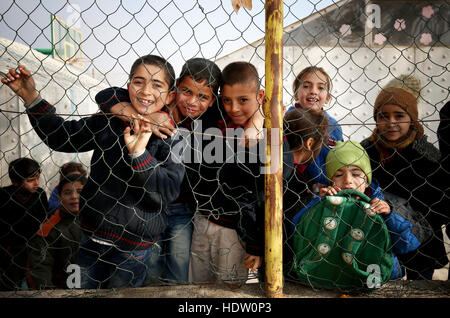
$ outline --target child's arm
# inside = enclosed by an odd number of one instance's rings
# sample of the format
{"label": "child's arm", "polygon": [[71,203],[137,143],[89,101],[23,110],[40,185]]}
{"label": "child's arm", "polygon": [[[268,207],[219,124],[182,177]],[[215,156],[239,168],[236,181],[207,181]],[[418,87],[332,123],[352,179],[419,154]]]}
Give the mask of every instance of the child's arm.
{"label": "child's arm", "polygon": [[25,66],[19,65],[17,69],[10,69],[8,74],[1,79],[2,83],[6,84],[24,100],[30,122],[37,134],[47,146],[54,150],[62,152],[82,152],[92,150],[96,146],[94,137],[98,129],[96,126],[96,121],[92,116],[86,119],[65,121],[62,117],[56,115],[56,108],[40,97],[38,92],[35,87],[35,83],[31,75],[31,72],[27,70]]}
{"label": "child's arm", "polygon": [[[174,161],[174,156],[171,152],[178,141],[170,138],[163,140],[156,138],[150,140],[151,130],[147,127],[141,127],[142,121],[136,120],[138,123],[133,129],[135,135],[131,135],[129,127],[126,129],[124,138],[131,156],[126,155],[130,161],[130,166],[133,171],[133,177],[128,182],[129,185],[140,188],[145,189],[145,194],[141,202],[143,205],[168,204],[174,201],[178,196],[180,192],[180,187],[184,177],[185,171],[183,164]],[[149,145],[146,144],[150,141]]]}
{"label": "child's arm", "polygon": [[1,73],[2,76],[1,81],[3,83],[13,90],[16,94],[24,100],[25,105],[30,105],[33,101],[39,97],[39,93],[37,92],[34,80],[30,71],[23,65],[19,65],[17,69],[13,69],[11,68],[7,74]]}
{"label": "child's arm", "polygon": [[[128,122],[133,120],[133,116],[137,117],[142,116],[132,107],[128,91],[127,89],[115,87],[111,87],[101,91],[94,97],[101,110],[105,113],[112,113],[116,116],[124,121]],[[157,136],[164,139],[168,136],[173,136],[173,131],[176,129],[172,119],[168,113],[161,111],[150,114],[146,114],[143,118],[145,120],[151,125],[152,132]]]}
{"label": "child's arm", "polygon": [[48,288],[54,288],[52,281],[52,276],[53,268],[55,263],[55,259],[54,255],[55,249],[50,242],[54,242],[51,240],[47,242],[46,238],[39,234],[40,230],[39,230],[38,234],[33,238],[29,244],[30,245],[29,252],[29,268],[27,268],[28,273],[30,278],[32,282],[33,287],[37,289]]}
{"label": "child's arm", "polygon": [[394,253],[397,254],[404,254],[413,251],[419,247],[421,243],[417,237],[413,234],[412,230],[413,226],[412,223],[405,219],[394,211],[388,215],[383,216],[390,234]]}

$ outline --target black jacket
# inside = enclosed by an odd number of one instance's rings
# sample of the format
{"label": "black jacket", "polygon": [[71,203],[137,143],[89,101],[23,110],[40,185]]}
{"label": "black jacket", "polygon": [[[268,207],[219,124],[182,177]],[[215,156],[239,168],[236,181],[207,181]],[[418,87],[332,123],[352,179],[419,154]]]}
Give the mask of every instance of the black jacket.
{"label": "black jacket", "polygon": [[30,243],[29,281],[33,289],[60,288],[67,288],[66,282],[68,275],[66,271],[70,264],[76,264],[79,245],[81,240],[81,230],[77,216],[63,210],[59,209],[45,222],[41,226],[35,237]]}
{"label": "black jacket", "polygon": [[46,219],[48,208],[47,196],[43,189],[40,188],[32,194],[27,192],[25,193],[21,191],[15,186],[11,185],[6,187],[0,188],[0,290],[8,290],[18,288],[21,281],[25,276],[27,261],[29,242],[35,235],[41,223]]}
{"label": "black jacket", "polygon": [[383,191],[389,192],[407,200],[411,207],[420,213],[433,229],[434,235],[426,242],[422,242],[421,246],[414,252],[399,256],[400,260],[410,269],[421,271],[433,268],[440,268],[446,265],[448,261],[443,242],[441,226],[446,224],[448,228],[450,219],[448,209],[450,205],[448,194],[445,190],[448,186],[449,174],[441,167],[439,151],[423,136],[408,146],[400,152],[396,151],[385,161],[381,162],[380,155],[370,138],[364,140],[360,143],[366,150],[371,160],[373,178],[377,179]]}
{"label": "black jacket", "polygon": [[184,174],[183,166],[174,162],[171,155],[171,148],[175,142],[169,138],[165,140],[152,136],[143,154],[132,160],[124,141],[123,132],[127,124],[119,119],[101,114],[70,121],[55,115],[55,108],[43,99],[28,111],[31,124],[39,136],[51,149],[62,152],[83,152],[93,150],[90,175],[87,183],[82,190],[80,206],[80,224],[85,233],[98,239],[110,242],[124,250],[144,249],[150,247],[167,225],[167,206],[178,197]]}

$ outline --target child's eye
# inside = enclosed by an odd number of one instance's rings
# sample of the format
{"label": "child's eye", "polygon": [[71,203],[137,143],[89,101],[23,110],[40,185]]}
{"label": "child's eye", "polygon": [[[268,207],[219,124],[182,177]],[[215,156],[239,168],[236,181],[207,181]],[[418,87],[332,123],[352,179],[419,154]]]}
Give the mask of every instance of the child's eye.
{"label": "child's eye", "polygon": [[380,114],[377,114],[376,118],[378,118],[376,119],[380,121],[384,120],[387,120],[388,117],[384,114],[378,113]]}
{"label": "child's eye", "polygon": [[145,83],[141,80],[134,80],[132,81],[133,85],[140,86],[141,86]]}
{"label": "child's eye", "polygon": [[240,101],[242,103],[244,103],[248,101],[248,99],[246,98],[241,98]]}

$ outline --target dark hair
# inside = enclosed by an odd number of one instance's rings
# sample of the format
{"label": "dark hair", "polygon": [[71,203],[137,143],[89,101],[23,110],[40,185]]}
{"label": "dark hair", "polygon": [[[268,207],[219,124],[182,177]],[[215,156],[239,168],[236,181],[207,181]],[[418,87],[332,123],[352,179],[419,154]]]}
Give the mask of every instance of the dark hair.
{"label": "dark hair", "polygon": [[304,78],[307,74],[321,72],[326,78],[326,86],[328,95],[330,96],[332,87],[332,84],[331,79],[327,72],[321,67],[314,66],[311,66],[304,68],[296,77],[293,83],[293,90],[294,98],[297,93],[299,87],[304,80]]}
{"label": "dark hair", "polygon": [[21,182],[28,178],[32,177],[41,172],[41,169],[39,163],[32,159],[23,157],[24,158],[19,158],[12,161],[9,165],[8,172],[10,179],[16,181]]}
{"label": "dark hair", "polygon": [[168,84],[170,90],[174,89],[175,79],[175,74],[174,70],[172,66],[168,61],[163,58],[159,56],[153,55],[146,55],[140,57],[136,59],[131,68],[129,76],[130,82],[138,67],[143,64],[146,65],[151,65],[156,66],[160,68],[165,71],[165,79]]}
{"label": "dark hair", "polygon": [[309,138],[314,138],[314,147],[318,142],[322,143],[328,139],[328,119],[324,113],[322,112],[317,113],[312,111],[299,108],[295,108],[287,113],[284,118],[284,133],[288,141],[290,147],[292,151],[295,151],[302,147],[305,141]]}
{"label": "dark hair", "polygon": [[60,196],[62,194],[62,190],[65,184],[70,183],[80,182],[84,187],[85,183],[86,185],[87,179],[84,175],[76,174],[70,174],[68,175],[64,175],[59,182],[58,187],[57,185]]}
{"label": "dark hair", "polygon": [[247,62],[239,61],[237,62],[233,62],[227,65],[222,71],[223,83],[221,87],[228,85],[232,86],[236,84],[245,84],[253,82],[258,90],[260,86],[260,79],[256,67],[252,64]]}
{"label": "dark hair", "polygon": [[219,88],[222,84],[222,73],[217,65],[213,62],[209,60],[202,58],[192,58],[187,61],[183,66],[178,79],[177,80],[178,85],[185,77],[191,77],[198,82],[202,81],[206,81],[208,86],[210,87],[214,94],[217,94]]}
{"label": "dark hair", "polygon": [[59,170],[60,175],[60,179],[64,177],[63,176],[71,174],[74,172],[79,171],[80,173],[81,174],[85,176],[87,175],[87,172],[83,165],[80,163],[71,161],[64,164],[60,167],[60,172]]}

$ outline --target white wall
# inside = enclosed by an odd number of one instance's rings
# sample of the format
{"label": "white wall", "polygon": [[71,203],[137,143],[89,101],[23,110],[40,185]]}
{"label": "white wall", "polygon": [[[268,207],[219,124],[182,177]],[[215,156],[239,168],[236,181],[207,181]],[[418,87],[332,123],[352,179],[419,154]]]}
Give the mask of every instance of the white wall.
{"label": "white wall", "polygon": [[[54,59],[50,56],[44,55],[24,45],[0,38],[0,70],[6,73],[9,68],[22,64],[32,71],[37,88],[43,98],[55,105],[57,112],[67,118],[79,119],[79,115],[95,114],[99,110],[94,100],[95,94],[106,86],[86,74],[82,74],[79,70]],[[67,161],[79,161],[89,167],[92,152],[68,154],[52,151],[44,144],[31,127],[27,115],[23,114],[25,110],[22,100],[15,95],[6,85],[0,84],[0,136],[0,186],[10,185],[8,174],[8,162],[20,157],[30,157],[42,164],[41,186],[49,193],[58,182],[58,168]]]}
{"label": "white wall", "polygon": [[[439,109],[450,99],[449,94],[450,70],[446,68],[450,54],[450,49],[445,47],[412,47],[408,48],[388,47],[379,49],[369,48],[327,47],[314,47],[302,49],[301,47],[284,47],[284,58],[283,69],[284,85],[283,103],[285,107],[292,105],[292,84],[296,75],[305,67],[312,65],[322,66],[331,76],[333,85],[332,94],[333,98],[326,109],[342,125],[344,137],[359,141],[370,135],[374,122],[372,117],[373,105],[377,95],[384,86],[395,77],[404,74],[412,75],[420,80],[422,88],[419,101],[419,117],[424,120],[425,132],[428,136],[428,140],[434,143],[438,148],[436,133],[439,122]],[[264,42],[258,41],[215,61],[221,69],[231,62],[240,60],[250,62],[256,66],[264,87],[265,60]]]}

